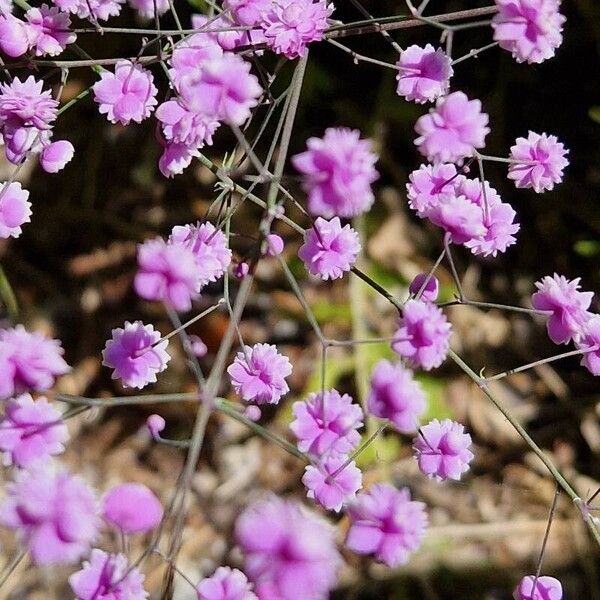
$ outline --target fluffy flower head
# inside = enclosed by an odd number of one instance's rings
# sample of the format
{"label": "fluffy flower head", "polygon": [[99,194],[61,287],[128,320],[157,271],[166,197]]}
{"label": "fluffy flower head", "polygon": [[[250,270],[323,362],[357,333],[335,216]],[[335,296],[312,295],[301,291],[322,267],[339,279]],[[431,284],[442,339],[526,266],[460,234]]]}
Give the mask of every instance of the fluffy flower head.
{"label": "fluffy flower head", "polygon": [[124,483],[114,487],[105,495],[102,512],[105,520],[125,533],[144,533],[157,527],[163,517],[163,508],[161,502],[151,490],[145,485],[136,483]]}
{"label": "fluffy flower head", "polygon": [[581,365],[586,367],[593,375],[600,376],[600,316],[594,314],[583,327],[581,331],[581,336],[580,340],[576,342],[578,349],[583,350],[593,348],[597,348],[582,354]]}
{"label": "fluffy flower head", "polygon": [[251,591],[252,587],[244,573],[237,569],[232,569],[229,567],[219,567],[212,576],[204,579],[198,584],[197,588],[198,600],[258,600],[256,595]]}
{"label": "fluffy flower head", "polygon": [[17,238],[22,232],[21,226],[30,221],[31,212],[31,204],[28,200],[29,196],[29,191],[22,189],[20,182],[13,182],[8,184],[4,183],[0,184],[0,238],[5,239],[10,237]]}
{"label": "fluffy flower head", "polygon": [[52,98],[50,90],[43,90],[43,82],[35,80],[33,76],[29,76],[23,83],[17,76],[9,83],[0,83],[0,121],[4,124],[10,123],[14,127],[32,127],[38,130],[45,130],[50,129],[52,122],[56,119],[58,102]]}
{"label": "fluffy flower head", "polygon": [[28,10],[25,16],[29,26],[29,33],[31,45],[35,48],[35,55],[40,56],[46,55],[53,56],[58,55],[65,49],[67,45],[75,42],[77,35],[69,30],[71,24],[69,16],[55,7],[50,7],[43,3],[39,8],[35,7]]}

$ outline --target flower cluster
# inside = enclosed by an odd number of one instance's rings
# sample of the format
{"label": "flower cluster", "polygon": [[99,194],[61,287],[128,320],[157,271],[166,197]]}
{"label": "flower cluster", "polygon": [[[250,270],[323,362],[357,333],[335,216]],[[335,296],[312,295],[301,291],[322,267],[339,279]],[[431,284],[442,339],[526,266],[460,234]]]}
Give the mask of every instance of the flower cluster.
{"label": "flower cluster", "polygon": [[30,221],[31,212],[31,204],[28,200],[29,196],[29,191],[22,189],[20,182],[0,183],[0,238],[5,239],[10,237],[17,238],[22,232],[22,225]]}
{"label": "flower cluster", "polygon": [[563,594],[562,585],[558,579],[548,576],[527,575],[521,580],[514,594],[515,600],[562,600]]}
{"label": "flower cluster", "polygon": [[252,584],[249,583],[246,575],[237,569],[232,569],[228,567],[219,567],[212,576],[204,579],[197,585],[198,600],[258,600],[256,595],[252,591]]}
{"label": "flower cluster", "polygon": [[161,502],[151,490],[143,484],[125,483],[114,487],[107,493],[103,500],[102,515],[106,521],[124,533],[144,533],[157,527],[163,517],[163,510]]}

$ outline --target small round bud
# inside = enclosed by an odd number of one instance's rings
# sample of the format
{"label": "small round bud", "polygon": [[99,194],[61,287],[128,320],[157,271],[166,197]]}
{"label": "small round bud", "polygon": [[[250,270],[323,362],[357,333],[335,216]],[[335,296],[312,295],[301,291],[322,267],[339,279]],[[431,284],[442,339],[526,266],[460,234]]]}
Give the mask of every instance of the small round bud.
{"label": "small round bud", "polygon": [[234,271],[234,276],[239,279],[243,279],[244,278],[248,275],[249,271],[249,265],[245,262],[240,262],[235,266]]}
{"label": "small round bud", "polygon": [[270,234],[266,236],[267,250],[266,252],[267,256],[273,257],[278,256],[282,252],[284,248],[284,244],[283,240],[279,235],[275,234]]}
{"label": "small round bud", "polygon": [[165,429],[166,423],[164,418],[158,414],[153,414],[148,417],[146,421],[146,425],[152,437],[156,439],[160,437],[160,433]]}
{"label": "small round bud", "polygon": [[[414,278],[409,287],[409,291],[412,297],[417,297],[417,293],[422,292],[418,298],[427,302],[433,302],[437,299],[439,292],[439,282],[435,276],[428,277],[428,273],[420,273]],[[423,286],[427,280],[427,282],[424,288]]]}
{"label": "small round bud", "polygon": [[55,173],[63,169],[68,162],[73,158],[74,152],[74,148],[72,144],[65,140],[60,140],[49,144],[43,148],[40,158],[40,163],[44,171],[48,173]]}
{"label": "small round bud", "polygon": [[250,405],[245,408],[244,413],[243,413],[245,417],[254,422],[256,422],[260,419],[262,415],[261,410],[258,406],[254,405]]}

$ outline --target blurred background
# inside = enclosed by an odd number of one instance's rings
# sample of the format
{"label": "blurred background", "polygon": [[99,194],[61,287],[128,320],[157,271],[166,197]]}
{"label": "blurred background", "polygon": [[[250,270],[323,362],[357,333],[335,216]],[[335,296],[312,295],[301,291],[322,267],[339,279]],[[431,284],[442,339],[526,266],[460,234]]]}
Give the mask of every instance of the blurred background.
{"label": "blurred background", "polygon": [[[137,241],[167,233],[172,226],[202,219],[215,196],[213,174],[196,163],[172,181],[161,176],[156,166],[160,152],[153,119],[126,128],[109,124],[87,97],[59,118],[56,136],[73,142],[77,155],[60,175],[46,175],[32,163],[19,176],[31,193],[34,215],[19,239],[0,243],[0,291],[6,324],[16,320],[61,338],[73,371],[60,382],[59,390],[97,398],[126,394],[101,365],[100,353],[112,329],[134,318],[155,323],[165,334],[171,327],[161,306],[137,300],[132,289]],[[477,258],[460,248],[454,251],[469,299],[527,306],[536,280],[553,272],[582,279],[583,289],[600,291],[600,6],[596,0],[564,0],[564,41],[555,58],[540,65],[519,65],[505,52],[495,48],[457,66],[451,86],[481,100],[491,119],[486,154],[506,156],[515,139],[531,130],[556,135],[571,151],[565,182],[543,195],[514,188],[501,164],[486,164],[487,179],[516,210],[521,227],[517,244],[495,260]],[[521,576],[534,572],[554,491],[553,481],[503,417],[451,363],[420,378],[429,395],[428,419],[451,417],[464,423],[474,438],[477,456],[471,473],[461,483],[440,485],[422,478],[412,458],[410,439],[389,432],[361,457],[366,483],[386,478],[407,486],[429,506],[431,526],[425,545],[405,568],[386,570],[349,554],[335,599],[508,599]],[[376,207],[356,223],[365,243],[360,268],[402,300],[411,277],[430,268],[443,247],[440,231],[413,217],[406,203],[405,186],[409,174],[421,161],[414,147],[414,121],[428,109],[396,97],[394,73],[370,64],[354,64],[350,56],[325,43],[312,46],[290,153],[302,151],[307,138],[332,125],[356,127],[373,140],[380,157]],[[195,479],[179,566],[194,581],[223,563],[236,564],[230,533],[233,521],[247,500],[265,489],[301,497],[301,464],[222,416],[211,419],[207,440]],[[499,381],[493,389],[586,498],[600,486],[600,388],[575,357]],[[102,490],[125,479],[144,482],[166,499],[186,456],[180,451],[151,443],[143,427],[146,415],[159,411],[167,420],[166,437],[189,438],[196,406],[184,403],[145,408],[100,409],[70,422],[73,439],[64,459]],[[274,258],[259,264],[256,286],[240,328],[247,343],[276,342],[294,363],[290,394],[277,409],[264,410],[262,422],[285,434],[293,401],[320,387],[320,347],[300,306]],[[543,323],[526,315],[460,306],[448,311],[455,328],[454,347],[474,369],[491,374],[559,352],[546,337]],[[358,280],[315,285],[295,256],[301,240],[280,223],[275,229],[286,241],[285,256],[327,336],[335,338],[390,336],[396,316],[389,305]],[[545,555],[543,573],[561,577],[567,598],[600,599],[598,548],[593,545],[575,508],[561,497]],[[374,362],[392,355],[386,343],[330,349],[327,362],[327,383],[362,399]],[[35,571],[22,564],[6,587],[6,598],[68,598],[63,571]],[[106,34],[78,38],[80,45],[95,57],[132,56],[139,50],[139,38]],[[179,343],[169,344],[175,358],[151,391],[158,393],[195,390]],[[240,261],[253,250],[259,213],[246,205],[233,219],[235,258]],[[209,347],[201,366],[209,368],[228,321],[224,313],[214,313],[191,328]],[[391,46],[379,33],[342,40],[355,51],[392,63],[397,59]],[[453,57],[491,42],[491,29],[484,27],[456,34]],[[426,26],[391,33],[400,45],[439,43],[439,32]],[[91,72],[72,69],[62,99],[68,101],[94,82]],[[205,153],[218,163],[236,140],[223,126]],[[492,4],[488,2],[431,0],[429,15]],[[403,14],[406,10],[401,1],[375,0],[363,3],[375,15]],[[348,22],[363,18],[350,1],[337,0],[335,18]],[[158,589],[163,573],[159,561],[150,562],[146,571],[149,589]],[[195,309],[199,312],[222,296],[222,282],[207,290]],[[455,291],[446,264],[440,271],[443,299],[451,300]],[[178,0],[177,9],[184,22],[205,6]],[[284,183],[299,199],[304,197],[290,168]],[[110,25],[131,26],[134,15],[126,8]],[[9,558],[15,546],[11,536],[1,532],[2,553]],[[176,598],[191,598],[187,585],[178,580]],[[286,64],[280,72],[281,86],[289,80],[294,65]],[[258,60],[272,70],[277,60],[267,55]],[[0,165],[3,181],[11,175],[10,165]],[[263,157],[271,137],[267,135],[257,154]],[[235,399],[224,380],[222,393]],[[137,540],[132,551],[141,549],[145,540]]]}

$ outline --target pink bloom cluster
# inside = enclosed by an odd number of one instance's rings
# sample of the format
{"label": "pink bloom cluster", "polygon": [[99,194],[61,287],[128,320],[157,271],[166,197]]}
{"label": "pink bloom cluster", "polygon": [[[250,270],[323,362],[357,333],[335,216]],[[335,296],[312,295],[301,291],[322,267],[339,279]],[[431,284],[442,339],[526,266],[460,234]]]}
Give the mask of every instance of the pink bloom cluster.
{"label": "pink bloom cluster", "polygon": [[341,226],[340,220],[337,216],[328,221],[319,216],[311,228],[307,229],[304,235],[304,244],[300,247],[298,254],[311,274],[319,277],[324,280],[340,278],[351,269],[356,260],[361,248],[358,233],[349,225]]}
{"label": "pink bloom cluster", "polygon": [[227,245],[227,240],[222,232],[209,223],[174,227],[168,240],[158,238],[145,242],[138,247],[138,271],[135,277],[134,286],[137,294],[144,299],[165,302],[178,311],[188,311],[205,285],[222,277],[231,260],[231,252]]}
{"label": "pink bloom cluster", "polygon": [[375,199],[370,185],[380,176],[374,166],[378,158],[371,150],[371,144],[369,140],[360,139],[360,131],[344,128],[327,128],[323,138],[312,137],[307,140],[307,151],[292,157],[292,164],[303,175],[302,182],[303,187],[308,194],[308,207],[311,214],[327,217],[337,216],[344,217],[351,217],[369,210]]}
{"label": "pink bloom cluster", "polygon": [[51,7],[43,3],[40,7],[32,7],[25,14],[25,21],[21,20],[11,14],[0,15],[0,49],[10,57],[18,57],[33,49],[35,56],[54,56],[60,54],[66,46],[76,41],[77,35],[69,30],[71,24],[69,16],[55,7]]}
{"label": "pink bloom cluster", "polygon": [[128,534],[148,532],[157,527],[163,517],[163,508],[161,502],[146,485],[134,483],[125,483],[113,487],[106,495],[103,500],[102,515],[106,521],[123,532]]}
{"label": "pink bloom cluster", "polygon": [[309,43],[321,40],[328,24],[327,20],[333,11],[333,5],[328,5],[326,0],[273,0],[266,10],[262,11],[260,23],[267,45],[275,52],[283,55],[289,59],[294,59],[305,55]]}
{"label": "pink bloom cluster", "polygon": [[219,567],[212,576],[204,579],[197,585],[198,600],[258,600],[257,596],[252,592],[252,587],[244,573],[237,569],[232,569],[228,567]]}
{"label": "pink bloom cluster", "polygon": [[11,237],[17,238],[22,232],[21,226],[30,221],[31,211],[31,204],[28,200],[29,196],[29,191],[22,189],[20,182],[0,183],[0,238],[5,239]]}
{"label": "pink bloom cluster", "polygon": [[337,572],[341,564],[341,558],[335,544],[335,528],[315,514],[307,510],[295,501],[272,497],[265,500],[255,502],[242,513],[236,522],[235,535],[244,557],[245,571],[256,587],[256,593],[260,599],[297,600],[320,600],[327,597],[328,593],[335,585]]}
{"label": "pink bloom cluster", "polygon": [[4,143],[4,150],[7,160],[14,164],[20,164],[29,153],[41,154],[40,164],[45,171],[54,173],[61,169],[71,160],[74,150],[70,142],[65,141],[51,142],[53,123],[57,116],[58,102],[52,98],[49,90],[44,91],[42,81],[37,81],[30,75],[24,82],[16,77],[9,83],[0,83],[0,130]]}
{"label": "pink bloom cluster", "polygon": [[464,426],[448,419],[441,421],[434,419],[419,430],[419,434],[414,438],[414,448],[419,467],[423,473],[440,481],[448,479],[459,480],[464,473],[468,471],[470,463],[474,457],[473,453],[469,449],[471,445],[471,435],[464,433]]}
{"label": "pink bloom cluster", "polygon": [[37,460],[42,460],[64,452],[64,444],[69,438],[68,431],[59,411],[49,404],[45,397],[40,397],[34,401],[30,394],[23,394],[14,399],[10,399],[5,405],[4,414],[0,420],[0,450],[4,452],[4,463],[8,465],[14,465],[18,467],[27,467]]}
{"label": "pink bloom cluster", "polygon": [[5,485],[6,495],[0,506],[0,524],[16,531],[28,550],[32,560],[37,565],[64,564],[74,563],[88,552],[91,544],[97,537],[100,524],[95,494],[85,481],[78,477],[59,470],[55,465],[44,463],[36,463],[28,470],[16,471],[14,481]]}
{"label": "pink bloom cluster", "polygon": [[0,330],[0,371],[3,375],[0,379],[0,398],[8,398],[27,390],[44,391],[52,387],[56,377],[69,371],[69,367],[62,357],[63,351],[59,341],[48,338],[40,332],[28,332],[21,324],[13,328]]}
{"label": "pink bloom cluster", "polygon": [[454,165],[447,164],[421,165],[422,166],[411,174],[407,186],[409,204],[421,218],[426,218],[446,231],[452,243],[465,245],[475,255],[496,256],[498,252],[503,252],[517,241],[514,236],[519,230],[520,226],[514,222],[516,215],[510,204],[503,202],[497,192],[486,181],[483,190],[480,180],[470,179],[458,174]]}
{"label": "pink bloom cluster", "polygon": [[375,558],[389,566],[393,567],[406,563],[411,552],[417,549],[421,543],[428,521],[423,502],[413,501],[407,488],[398,490],[389,484],[383,483],[374,485],[367,491],[359,494],[356,500],[349,508],[348,512],[351,523],[346,542],[346,546],[351,550],[360,554],[374,554]]}
{"label": "pink bloom cluster", "polygon": [[560,0],[495,0],[498,11],[491,22],[494,30],[494,39],[499,43],[500,47],[510,52],[517,62],[539,63],[553,57],[556,49],[562,44],[562,29],[566,18],[559,12]]}
{"label": "pink bloom cluster", "polygon": [[290,390],[285,379],[292,373],[292,365],[287,357],[279,353],[276,346],[260,343],[253,346],[244,346],[243,350],[238,353],[233,363],[228,367],[227,371],[230,376],[232,384],[238,394],[246,401],[261,404],[277,404],[282,396]]}
{"label": "pink bloom cluster", "polygon": [[412,372],[400,363],[393,364],[386,360],[380,360],[375,366],[372,374],[370,391],[367,400],[369,412],[377,417],[389,420],[401,433],[410,433],[418,429],[419,417],[426,411],[426,399],[425,394],[419,382],[415,380]]}
{"label": "pink bloom cluster", "polygon": [[441,365],[445,359],[449,348],[449,340],[451,333],[451,326],[441,309],[431,303],[420,300],[409,300],[403,306],[402,315],[399,320],[399,327],[394,335],[392,345],[393,350],[408,361],[412,366],[430,370]]}
{"label": "pink bloom cluster", "polygon": [[508,178],[514,180],[517,188],[532,188],[535,192],[540,193],[546,190],[552,190],[555,184],[560,183],[563,177],[563,169],[570,163],[566,157],[569,151],[557,140],[556,136],[549,136],[544,133],[540,134],[530,131],[527,138],[517,138],[516,143],[511,148],[510,159],[516,161],[509,166]]}
{"label": "pink bloom cluster", "polygon": [[397,63],[398,73],[396,77],[398,82],[397,89],[397,94],[417,103],[424,103],[433,101],[447,93],[450,79],[454,73],[451,64],[451,58],[441,49],[435,50],[432,45],[428,44],[424,47],[413,45],[402,51]]}
{"label": "pink bloom cluster", "polygon": [[93,21],[104,20],[108,20],[110,17],[119,15],[123,4],[126,0],[52,0],[55,5],[62,10],[69,12],[82,19],[89,19]]}
{"label": "pink bloom cluster", "polygon": [[563,596],[562,586],[559,580],[549,576],[540,576],[528,575],[521,580],[514,594],[515,600],[562,600]]}
{"label": "pink bloom cluster", "polygon": [[83,568],[70,576],[69,583],[77,600],[145,600],[149,595],[143,588],[144,577],[135,566],[129,566],[126,556],[122,554],[109,554],[96,548],[91,551],[89,559],[83,563]]}
{"label": "pink bloom cluster", "polygon": [[437,100],[436,107],[418,119],[415,125],[415,130],[419,136],[415,141],[420,152],[432,162],[462,162],[464,158],[472,157],[475,150],[484,147],[486,137],[490,130],[487,126],[489,120],[487,114],[482,112],[481,102],[477,99],[471,100],[462,92],[454,92]]}
{"label": "pink bloom cluster", "polygon": [[149,384],[157,381],[157,374],[165,370],[171,357],[166,350],[168,344],[167,340],[161,341],[160,332],[154,330],[152,324],[144,325],[140,320],[132,323],[126,321],[123,328],[117,328],[112,331],[112,339],[108,340],[102,353],[103,359],[103,365],[114,369],[112,379],[121,379],[124,387],[142,388]]}

